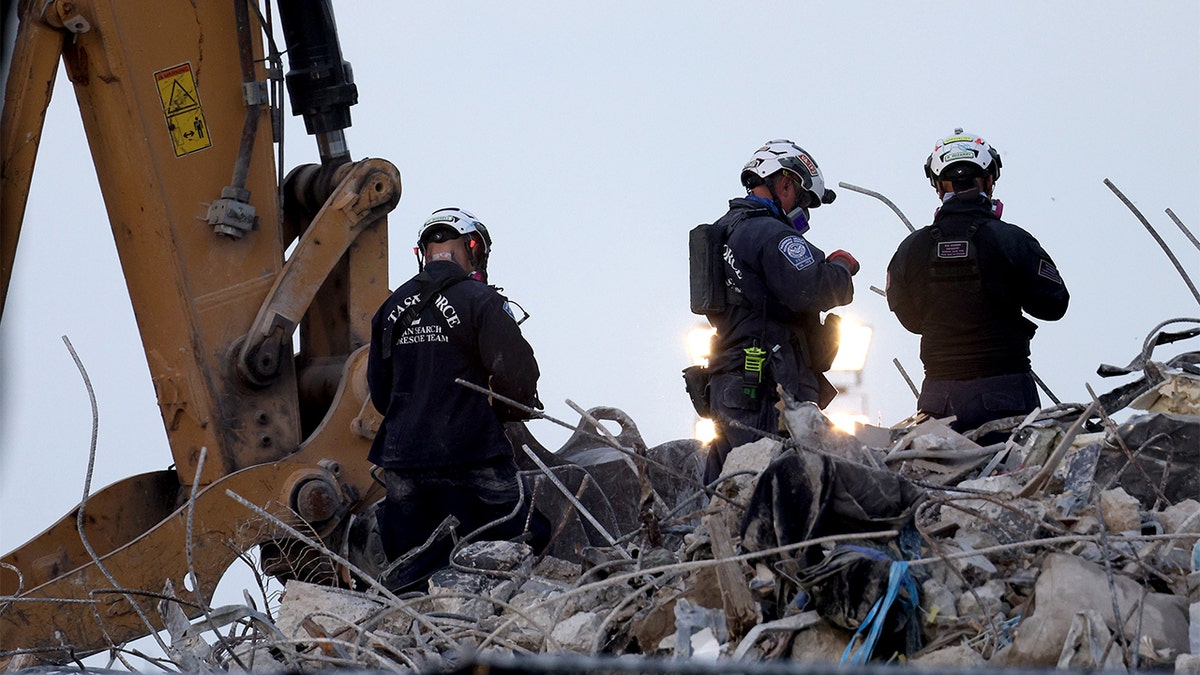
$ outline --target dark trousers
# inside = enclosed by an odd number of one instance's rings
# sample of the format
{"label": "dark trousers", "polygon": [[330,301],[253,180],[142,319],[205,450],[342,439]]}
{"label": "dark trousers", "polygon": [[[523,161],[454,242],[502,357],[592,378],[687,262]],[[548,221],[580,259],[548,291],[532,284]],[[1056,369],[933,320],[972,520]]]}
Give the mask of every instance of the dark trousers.
{"label": "dark trousers", "polygon": [[[778,398],[774,383],[765,383],[759,386],[757,396],[751,399],[743,390],[743,379],[740,373],[714,375],[709,385],[710,405],[718,436],[708,446],[704,476],[704,484],[709,484],[719,478],[726,457],[733,448],[759,440],[762,436],[760,431],[779,434],[779,412],[776,406]],[[746,426],[751,430],[741,429],[728,423],[732,420]]]}
{"label": "dark trousers", "polygon": [[[956,416],[956,421],[950,425],[952,429],[961,433],[975,429],[989,421],[1027,414],[1041,405],[1031,371],[967,380],[946,380],[924,379],[917,409],[936,417]],[[978,440],[984,445],[998,440],[994,438]]]}
{"label": "dark trousers", "polygon": [[[487,524],[515,513],[512,517],[485,530],[478,538],[490,540],[514,539],[525,532],[527,518],[532,536],[528,543],[538,552],[549,542],[550,526],[545,517],[530,508],[532,496],[527,489],[519,511],[520,491],[516,465],[512,457],[501,457],[481,463],[454,468],[402,470],[385,470],[386,498],[378,516],[382,541],[389,559],[393,560],[425,542],[447,515],[453,515],[460,523],[456,528],[460,538]],[[443,540],[422,557],[428,565],[442,566],[447,562],[451,544]]]}

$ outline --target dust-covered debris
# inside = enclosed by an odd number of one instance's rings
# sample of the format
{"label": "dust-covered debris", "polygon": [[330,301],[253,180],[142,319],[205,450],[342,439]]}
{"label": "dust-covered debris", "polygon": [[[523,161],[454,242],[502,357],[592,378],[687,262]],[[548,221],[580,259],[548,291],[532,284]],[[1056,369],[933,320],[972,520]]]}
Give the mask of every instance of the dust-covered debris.
{"label": "dust-covered debris", "polygon": [[[220,639],[171,611],[173,659],[197,669],[226,667],[267,670],[355,666],[402,672],[451,670],[491,659],[575,658],[592,655],[731,661],[785,660],[822,663],[904,662],[933,669],[1009,666],[1114,669],[1174,668],[1200,673],[1200,398],[1200,354],[1190,351],[1163,363],[1143,358],[1137,380],[1087,402],[1061,404],[959,435],[942,421],[917,416],[891,428],[869,427],[852,436],[834,429],[812,404],[783,401],[784,432],[732,450],[716,483],[701,486],[702,448],[693,440],[647,447],[624,412],[610,408],[587,410],[563,452],[548,453],[523,427],[512,429],[528,494],[555,525],[551,547],[540,555],[524,543],[457,540],[451,562],[415,590],[398,595],[381,582],[378,560],[365,570],[342,559],[352,590],[288,581],[268,629],[243,622]],[[997,430],[1007,435],[1005,442],[982,446],[974,440]],[[598,428],[602,420],[621,426],[617,435]],[[359,538],[378,536],[366,527]]]}

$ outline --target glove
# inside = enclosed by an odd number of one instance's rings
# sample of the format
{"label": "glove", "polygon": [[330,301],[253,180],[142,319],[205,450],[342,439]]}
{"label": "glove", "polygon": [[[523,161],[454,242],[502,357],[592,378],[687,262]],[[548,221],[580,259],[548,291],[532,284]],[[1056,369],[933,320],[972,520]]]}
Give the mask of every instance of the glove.
{"label": "glove", "polygon": [[840,249],[835,251],[827,256],[827,261],[832,263],[842,265],[853,277],[860,269],[860,264],[849,252]]}

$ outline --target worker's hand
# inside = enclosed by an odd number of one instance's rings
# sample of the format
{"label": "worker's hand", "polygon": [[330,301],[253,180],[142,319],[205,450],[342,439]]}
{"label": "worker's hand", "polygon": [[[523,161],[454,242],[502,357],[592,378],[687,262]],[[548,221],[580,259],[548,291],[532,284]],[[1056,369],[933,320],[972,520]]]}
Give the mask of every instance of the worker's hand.
{"label": "worker's hand", "polygon": [[849,252],[840,249],[835,251],[827,256],[827,261],[843,266],[853,277],[860,269],[860,264]]}

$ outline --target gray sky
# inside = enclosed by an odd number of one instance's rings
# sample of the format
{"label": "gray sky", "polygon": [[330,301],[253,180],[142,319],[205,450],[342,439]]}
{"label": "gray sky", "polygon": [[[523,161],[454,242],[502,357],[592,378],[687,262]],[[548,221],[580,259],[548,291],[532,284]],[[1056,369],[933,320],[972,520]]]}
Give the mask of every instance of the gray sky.
{"label": "gray sky", "polygon": [[[565,398],[587,407],[611,404],[631,414],[650,445],[689,436],[693,419],[679,373],[687,363],[683,334],[699,319],[687,311],[687,231],[724,213],[727,199],[740,195],[739,167],[763,141],[788,136],[813,154],[830,184],[847,181],[888,194],[919,227],[938,203],[921,170],[934,141],[959,126],[982,135],[1001,152],[1005,166],[997,190],[1008,220],[1032,232],[1056,260],[1074,297],[1065,320],[1042,325],[1034,342],[1034,368],[1062,400],[1086,401],[1086,382],[1101,393],[1120,383],[1094,375],[1099,363],[1126,364],[1152,326],[1167,318],[1200,315],[1200,308],[1154,241],[1102,182],[1107,177],[1135,201],[1200,282],[1200,257],[1163,212],[1168,207],[1200,233],[1200,3],[1188,2],[823,3],[609,2],[605,3],[337,2],[344,55],[352,63],[360,96],[347,137],[354,157],[386,157],[402,171],[404,196],[391,218],[391,286],[416,272],[411,250],[416,227],[433,209],[454,204],[475,211],[496,237],[491,278],[533,315],[523,327],[542,366],[541,397],[551,415],[575,421]],[[134,473],[167,467],[171,458],[72,92],[61,75],[47,122],[0,337],[0,550],[9,551],[55,521],[80,500],[92,420],[85,389],[60,336],[69,335],[88,370],[99,400],[100,424],[94,490]],[[897,357],[919,382],[918,337],[904,332],[869,286],[883,287],[886,263],[907,230],[885,205],[841,189],[836,202],[815,212],[809,240],[823,250],[848,249],[862,262],[854,304],[838,311],[872,324],[876,335],[864,378],[872,418],[889,425],[913,413],[914,399],[890,362]],[[291,117],[287,165],[316,161],[315,144]],[[533,429],[548,447],[559,446],[568,433],[541,421]]]}

